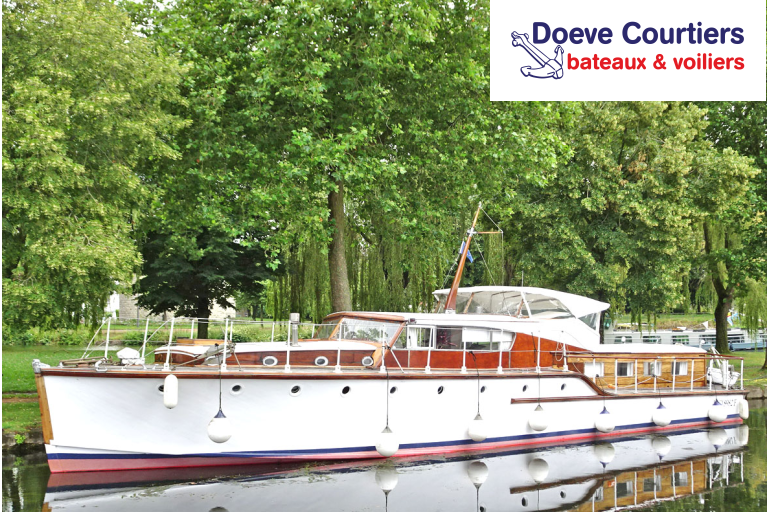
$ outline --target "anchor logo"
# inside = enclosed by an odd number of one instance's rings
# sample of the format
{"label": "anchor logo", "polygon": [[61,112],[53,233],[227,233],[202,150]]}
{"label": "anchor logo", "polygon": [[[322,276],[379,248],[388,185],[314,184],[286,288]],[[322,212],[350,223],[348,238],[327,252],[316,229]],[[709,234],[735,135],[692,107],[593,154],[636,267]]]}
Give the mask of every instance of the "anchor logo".
{"label": "anchor logo", "polygon": [[563,56],[564,52],[563,48],[559,45],[555,48],[555,54],[554,58],[550,59],[537,48],[530,43],[528,34],[522,34],[512,31],[512,46],[522,46],[527,53],[536,60],[540,67],[535,69],[530,66],[525,66],[520,69],[522,74],[527,77],[542,78],[552,78],[559,79],[563,77]]}

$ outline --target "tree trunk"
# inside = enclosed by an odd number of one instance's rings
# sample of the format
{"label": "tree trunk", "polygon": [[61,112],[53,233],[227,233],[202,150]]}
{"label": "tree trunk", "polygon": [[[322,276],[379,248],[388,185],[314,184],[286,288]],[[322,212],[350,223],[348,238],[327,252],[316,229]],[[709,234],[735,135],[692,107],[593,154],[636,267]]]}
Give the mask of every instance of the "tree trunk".
{"label": "tree trunk", "polygon": [[730,353],[727,332],[727,328],[728,324],[727,320],[728,314],[732,305],[733,299],[732,293],[728,295],[727,290],[721,297],[720,290],[723,286],[715,287],[718,292],[718,302],[715,309],[716,335],[716,349],[721,353]]}
{"label": "tree trunk", "polygon": [[337,191],[329,192],[328,201],[331,218],[334,224],[334,232],[329,248],[328,258],[329,262],[331,297],[331,308],[333,312],[352,310],[351,299],[344,240],[346,223],[344,208],[343,185],[341,181],[337,181]]}
{"label": "tree trunk", "polygon": [[197,310],[196,315],[198,319],[197,326],[198,326],[197,335],[197,339],[208,339],[208,318],[210,315],[210,301],[205,297],[200,297],[197,301]]}
{"label": "tree trunk", "polygon": [[[733,287],[726,284],[727,274],[722,275],[716,261],[710,261],[709,267],[712,283],[718,298],[715,310],[716,334],[716,348],[719,353],[730,353],[727,335],[727,315],[732,305],[734,292]],[[711,225],[705,221],[703,225],[705,248],[705,253],[710,256],[716,248],[713,234],[717,232],[717,226]],[[727,233],[723,236],[725,247],[728,247]]]}

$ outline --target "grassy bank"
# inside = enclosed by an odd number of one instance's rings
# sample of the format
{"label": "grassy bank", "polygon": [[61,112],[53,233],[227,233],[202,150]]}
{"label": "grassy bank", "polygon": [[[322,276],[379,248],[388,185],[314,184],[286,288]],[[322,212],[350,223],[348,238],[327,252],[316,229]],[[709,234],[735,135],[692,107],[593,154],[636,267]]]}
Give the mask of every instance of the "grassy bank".
{"label": "grassy bank", "polygon": [[[758,352],[754,351],[738,351],[732,353],[733,356],[744,357],[744,384],[746,388],[757,387],[761,387],[766,390],[766,370],[761,369],[765,360],[765,351]],[[738,364],[737,369],[738,372]]]}
{"label": "grassy bank", "polygon": [[43,362],[53,366],[58,364],[60,360],[77,358],[83,355],[84,347],[76,347],[37,346],[27,347],[15,347],[3,346],[2,353],[2,393],[32,393],[36,392],[33,373],[31,364],[33,359],[39,359]]}

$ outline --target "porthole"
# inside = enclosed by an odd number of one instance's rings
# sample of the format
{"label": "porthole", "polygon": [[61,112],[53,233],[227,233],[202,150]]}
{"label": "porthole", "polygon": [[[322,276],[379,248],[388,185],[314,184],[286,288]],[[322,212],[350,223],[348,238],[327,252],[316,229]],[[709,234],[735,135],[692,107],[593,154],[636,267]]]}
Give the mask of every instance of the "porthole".
{"label": "porthole", "polygon": [[323,356],[320,356],[315,359],[314,364],[317,366],[327,366],[329,361],[327,357]]}
{"label": "porthole", "polygon": [[480,388],[480,392],[483,393],[486,391],[486,386],[483,386]]}
{"label": "porthole", "polygon": [[566,497],[566,493],[563,491],[561,491],[560,494],[561,499],[565,499]]}
{"label": "porthole", "polygon": [[439,394],[442,394],[444,390],[444,387],[443,386],[439,386],[437,390],[438,395]]}
{"label": "porthole", "polygon": [[278,361],[276,357],[272,356],[266,356],[262,361],[263,365],[266,366],[273,366],[277,365]]}
{"label": "porthole", "polygon": [[523,497],[522,500],[522,505],[523,507],[527,507],[528,506],[528,502],[527,497]]}
{"label": "porthole", "polygon": [[232,395],[239,395],[242,391],[242,387],[240,384],[236,384],[232,386],[231,391],[230,391]]}
{"label": "porthole", "polygon": [[350,387],[348,386],[344,386],[341,391],[342,396],[343,395],[347,395],[350,391]]}
{"label": "porthole", "polygon": [[300,394],[302,390],[300,386],[296,385],[294,385],[290,390],[290,395],[295,397],[296,396],[300,395]]}
{"label": "porthole", "polygon": [[362,360],[361,362],[363,366],[372,366],[374,363],[374,361],[372,357],[370,356],[365,356]]}
{"label": "porthole", "polygon": [[391,395],[397,392],[398,388],[396,386],[392,386],[389,391]]}
{"label": "porthole", "polygon": [[159,385],[158,388],[157,388],[160,393],[164,393],[164,385]]}
{"label": "porthole", "polygon": [[566,385],[567,384],[563,383],[560,388],[561,391],[565,390],[566,386]]}
{"label": "porthole", "polygon": [[527,384],[526,386],[525,384],[522,389],[523,392],[526,392],[528,388]]}

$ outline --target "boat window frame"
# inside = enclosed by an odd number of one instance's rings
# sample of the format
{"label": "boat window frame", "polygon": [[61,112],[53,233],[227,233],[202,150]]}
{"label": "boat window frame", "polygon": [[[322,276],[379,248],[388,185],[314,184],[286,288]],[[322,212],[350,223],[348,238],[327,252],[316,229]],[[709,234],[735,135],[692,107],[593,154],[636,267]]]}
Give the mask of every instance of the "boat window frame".
{"label": "boat window frame", "polygon": [[[435,346],[436,340],[436,326],[431,325],[410,324],[406,326],[406,350],[422,350],[420,351],[436,350]],[[430,340],[429,345],[425,347],[419,346],[411,346],[410,341],[410,329],[416,329],[429,330],[430,334]]]}
{"label": "boat window frame", "polygon": [[[618,377],[634,377],[634,366],[635,366],[634,362],[623,361],[619,361],[615,363],[614,373]],[[620,365],[622,368],[626,368],[626,374],[619,373],[619,369]]]}

